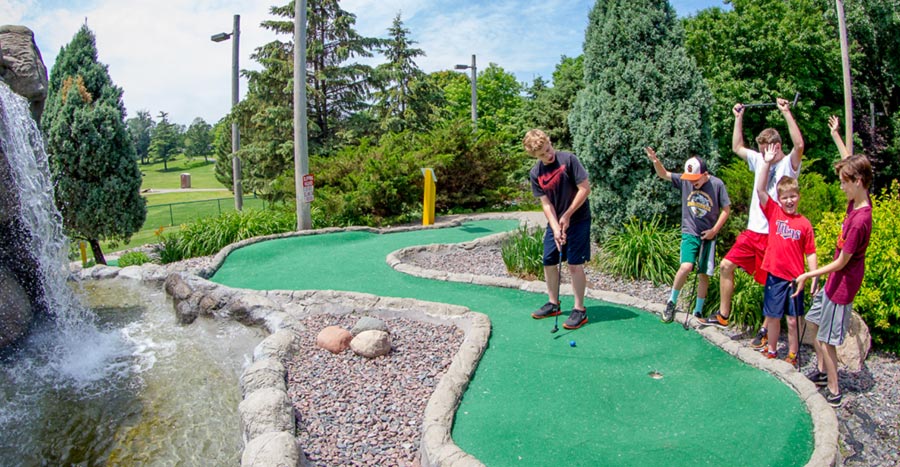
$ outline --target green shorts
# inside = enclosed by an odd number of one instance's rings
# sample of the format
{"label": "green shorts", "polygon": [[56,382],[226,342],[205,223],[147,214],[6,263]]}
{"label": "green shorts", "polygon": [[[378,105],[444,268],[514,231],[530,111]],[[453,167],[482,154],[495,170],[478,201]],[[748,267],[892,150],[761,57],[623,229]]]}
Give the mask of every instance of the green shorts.
{"label": "green shorts", "polygon": [[680,263],[685,263],[698,264],[697,273],[713,276],[715,268],[715,240],[701,240],[700,237],[689,234],[682,233],[682,237],[680,251]]}

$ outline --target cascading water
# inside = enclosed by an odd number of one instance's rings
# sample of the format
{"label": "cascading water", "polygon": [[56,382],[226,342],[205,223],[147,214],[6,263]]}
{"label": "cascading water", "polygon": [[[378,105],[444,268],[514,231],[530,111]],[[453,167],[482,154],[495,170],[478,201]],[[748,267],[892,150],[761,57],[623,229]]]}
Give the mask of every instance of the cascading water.
{"label": "cascading water", "polygon": [[68,272],[66,267],[68,240],[62,230],[62,220],[54,201],[47,156],[39,128],[32,118],[27,101],[13,92],[6,84],[0,81],[0,144],[9,162],[14,190],[18,193],[20,221],[27,232],[29,240],[28,250],[37,262],[43,289],[39,297],[44,307],[55,315],[56,323],[65,327],[79,326],[91,317],[89,313],[78,305],[66,283]]}
{"label": "cascading water", "polygon": [[25,233],[15,232],[29,239],[21,254],[30,254],[36,260],[43,289],[37,298],[48,315],[36,320],[30,333],[13,348],[0,352],[0,466],[77,465],[236,465],[241,446],[237,408],[240,398],[237,379],[254,346],[262,339],[262,332],[227,321],[199,320],[189,327],[178,325],[170,302],[161,290],[130,281],[103,281],[88,284],[76,295],[68,285],[67,240],[62,231],[61,217],[54,204],[53,191],[41,134],[24,101],[0,80],[0,148],[7,159],[21,216],[15,223]]}

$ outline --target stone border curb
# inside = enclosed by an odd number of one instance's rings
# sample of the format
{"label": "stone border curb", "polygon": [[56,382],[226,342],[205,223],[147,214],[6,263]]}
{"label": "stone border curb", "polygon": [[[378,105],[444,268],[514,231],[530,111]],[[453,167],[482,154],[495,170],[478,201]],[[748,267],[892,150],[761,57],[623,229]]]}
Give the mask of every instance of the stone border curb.
{"label": "stone border curb", "polygon": [[[365,231],[379,234],[457,226],[469,220],[507,219],[519,220],[523,226],[540,227],[544,218],[541,212],[523,212],[445,217],[432,226],[411,226],[377,229],[361,227],[320,229],[252,238],[228,246],[215,255],[211,266],[195,272],[168,272],[166,268],[153,264],[123,268],[97,266],[71,274],[74,280],[94,280],[117,277],[159,284],[165,282],[166,292],[175,299],[177,313],[182,322],[191,322],[200,314],[236,319],[244,324],[261,326],[271,333],[254,351],[254,363],[241,376],[242,394],[245,386],[255,388],[246,395],[262,390],[284,391],[286,372],[279,378],[270,374],[266,383],[253,383],[255,379],[267,379],[255,373],[262,367],[269,372],[292,354],[293,343],[289,329],[298,325],[296,318],[318,313],[366,313],[378,316],[396,316],[441,323],[450,322],[465,332],[464,341],[425,407],[420,448],[421,466],[483,466],[480,461],[457,446],[450,436],[455,411],[485,349],[490,335],[490,321],[488,316],[459,306],[402,298],[382,297],[360,293],[329,291],[257,291],[232,288],[207,281],[233,250],[265,240],[348,231]],[[833,467],[841,461],[838,446],[839,432],[835,411],[816,390],[814,385],[785,362],[769,360],[731,340],[728,336],[713,328],[699,328],[693,320],[690,325],[708,341],[744,362],[772,374],[797,393],[807,406],[814,426],[814,451],[805,467]],[[388,254],[385,261],[396,271],[424,278],[499,287],[513,288],[539,293],[545,292],[544,282],[469,274],[446,273],[424,269],[403,261],[410,256],[423,251],[439,252],[452,245],[433,244],[402,249]],[[241,466],[309,465],[291,430],[267,431],[245,441]],[[611,291],[588,290],[586,295],[591,298],[641,309],[656,314],[662,313],[663,305]],[[451,246],[467,248],[499,242],[511,233],[502,233]],[[565,284],[560,293],[572,295],[571,286]],[[426,314],[412,312],[425,308]],[[245,423],[242,413],[242,432]]]}

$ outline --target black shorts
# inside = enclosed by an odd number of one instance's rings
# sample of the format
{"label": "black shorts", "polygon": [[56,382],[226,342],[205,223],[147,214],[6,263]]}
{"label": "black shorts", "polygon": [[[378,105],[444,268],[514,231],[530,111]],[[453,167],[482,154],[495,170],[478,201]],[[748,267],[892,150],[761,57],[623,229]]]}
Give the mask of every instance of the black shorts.
{"label": "black shorts", "polygon": [[[570,225],[567,230],[566,235],[567,242],[563,247],[563,260],[568,262],[571,265],[580,265],[590,261],[591,254],[590,235],[590,217],[576,224]],[[552,266],[560,263],[560,256],[557,250],[552,228],[548,225],[545,231],[544,241],[543,266]]]}

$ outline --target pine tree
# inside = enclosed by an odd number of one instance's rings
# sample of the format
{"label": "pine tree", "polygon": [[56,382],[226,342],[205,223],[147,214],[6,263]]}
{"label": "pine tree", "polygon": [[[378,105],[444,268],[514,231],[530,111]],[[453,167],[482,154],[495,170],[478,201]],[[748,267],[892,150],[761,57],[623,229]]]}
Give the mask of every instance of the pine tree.
{"label": "pine tree", "polygon": [[212,145],[213,141],[212,128],[206,121],[199,117],[196,117],[188,128],[184,135],[184,154],[189,159],[202,156],[205,162],[208,162],[208,157],[212,151]]}
{"label": "pine tree", "polygon": [[149,149],[150,156],[157,162],[162,161],[164,164],[164,171],[168,171],[167,164],[168,160],[177,154],[181,149],[180,139],[180,134],[178,125],[173,123],[168,120],[168,113],[161,111],[158,116],[159,120],[151,133],[151,139]]}
{"label": "pine tree", "polygon": [[146,202],[140,195],[141,175],[138,168],[134,150],[124,122],[125,111],[122,99],[122,90],[113,84],[106,65],[99,63],[94,34],[85,25],[76,34],[71,42],[62,48],[51,71],[47,110],[42,116],[42,124],[51,161],[51,170],[56,184],[55,199],[63,218],[64,226],[71,237],[84,239],[90,243],[97,264],[106,264],[100,244],[101,240],[126,241],[140,229],[146,217]]}
{"label": "pine tree", "polygon": [[695,65],[684,51],[683,32],[674,10],[666,0],[598,0],[590,14],[584,45],[584,67],[585,87],[579,93],[568,119],[575,150],[591,176],[592,191],[589,199],[595,224],[604,235],[619,229],[632,215],[645,219],[664,213],[669,220],[676,221],[680,212],[680,194],[658,180],[642,148],[653,145],[668,170],[677,171],[690,155],[697,154],[707,160],[710,169],[714,174],[719,158],[709,127],[711,95]]}

